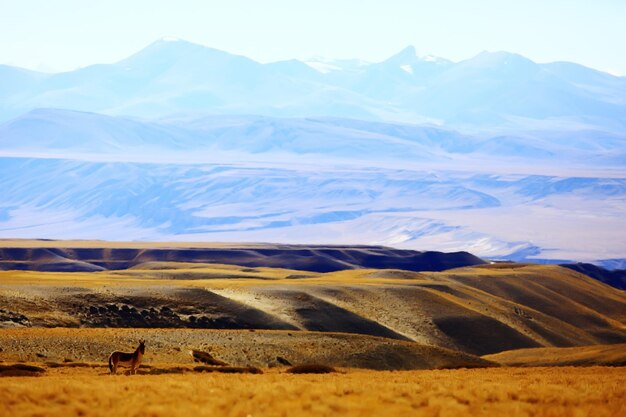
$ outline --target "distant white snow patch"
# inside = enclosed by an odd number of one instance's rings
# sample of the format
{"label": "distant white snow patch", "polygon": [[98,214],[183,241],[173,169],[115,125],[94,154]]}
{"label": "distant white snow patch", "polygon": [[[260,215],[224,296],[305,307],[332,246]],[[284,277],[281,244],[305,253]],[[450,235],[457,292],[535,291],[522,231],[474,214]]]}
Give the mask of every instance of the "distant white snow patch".
{"label": "distant white snow patch", "polygon": [[411,65],[407,64],[405,65],[401,65],[400,68],[404,71],[409,74],[413,74],[413,69]]}
{"label": "distant white snow patch", "polygon": [[305,64],[317,71],[323,74],[326,74],[335,71],[341,70],[342,69],[338,66],[334,65],[331,63],[315,61],[306,61]]}
{"label": "distant white snow patch", "polygon": [[325,74],[332,72],[339,71],[357,72],[367,66],[371,65],[371,63],[367,61],[357,59],[337,60],[329,59],[321,57],[314,57],[304,62],[304,63],[318,72]]}

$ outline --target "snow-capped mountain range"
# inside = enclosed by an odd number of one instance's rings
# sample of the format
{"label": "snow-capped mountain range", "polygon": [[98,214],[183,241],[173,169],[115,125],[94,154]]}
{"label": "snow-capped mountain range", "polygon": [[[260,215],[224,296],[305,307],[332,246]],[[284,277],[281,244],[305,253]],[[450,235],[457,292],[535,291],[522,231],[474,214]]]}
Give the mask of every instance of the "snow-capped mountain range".
{"label": "snow-capped mountain range", "polygon": [[354,60],[295,60],[266,64],[184,41],[160,40],[134,55],[115,64],[93,66],[66,73],[46,74],[0,65],[0,238],[72,238],[126,240],[263,241],[294,243],[380,244],[425,250],[464,250],[490,258],[605,261],[617,266],[626,255],[626,219],[626,79],[571,63],[538,64],[510,52],[485,53],[458,63],[435,57],[419,57],[412,46],[378,64]]}
{"label": "snow-capped mountain range", "polygon": [[611,130],[622,130],[626,125],[626,79],[571,63],[538,64],[519,55],[503,52],[484,52],[472,58],[456,63],[441,58],[417,56],[415,48],[409,47],[380,63],[366,63],[357,60],[317,61],[302,62],[294,60],[262,64],[248,58],[180,40],[158,40],[135,54],[114,64],[96,65],[58,74],[44,74],[7,66],[0,66],[0,120],[7,120],[35,108],[60,108],[101,113],[152,118],[176,113],[247,114],[286,117],[325,116],[414,123],[427,121],[454,126],[526,126],[532,123],[555,125],[564,122]]}

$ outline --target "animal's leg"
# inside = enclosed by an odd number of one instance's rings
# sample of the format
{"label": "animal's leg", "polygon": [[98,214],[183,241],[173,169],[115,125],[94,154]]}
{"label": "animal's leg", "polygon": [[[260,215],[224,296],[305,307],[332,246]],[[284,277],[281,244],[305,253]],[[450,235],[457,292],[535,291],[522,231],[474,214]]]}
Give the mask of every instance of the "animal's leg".
{"label": "animal's leg", "polygon": [[111,376],[116,374],[117,366],[118,364],[116,360],[111,357],[109,360],[109,366]]}

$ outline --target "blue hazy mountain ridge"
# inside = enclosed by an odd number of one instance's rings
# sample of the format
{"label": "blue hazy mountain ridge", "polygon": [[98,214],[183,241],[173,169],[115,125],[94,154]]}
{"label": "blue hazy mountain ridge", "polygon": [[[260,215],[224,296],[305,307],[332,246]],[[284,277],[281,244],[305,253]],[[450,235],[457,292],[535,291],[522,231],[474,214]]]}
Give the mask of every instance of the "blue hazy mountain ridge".
{"label": "blue hazy mountain ridge", "polygon": [[516,160],[521,164],[532,159],[536,163],[575,163],[588,166],[621,167],[626,160],[626,135],[597,131],[523,133],[503,135],[471,135],[438,126],[375,122],[351,119],[331,118],[279,118],[259,116],[231,116],[173,117],[157,121],[149,121],[59,109],[37,109],[0,125],[0,151],[24,154],[69,153],[121,155],[145,154],[152,152],[175,151],[186,153],[228,151],[251,154],[321,155],[354,161],[383,161],[388,160],[441,162],[448,163],[458,156],[475,159],[495,157]]}
{"label": "blue hazy mountain ridge", "polygon": [[366,65],[344,65],[338,60],[332,71],[320,72],[297,60],[265,64],[243,57],[188,42],[159,40],[133,55],[114,64],[101,64],[59,74],[42,74],[4,66],[0,69],[0,120],[7,120],[35,108],[50,107],[124,115],[151,117],[176,113],[256,114],[271,116],[324,116],[411,122],[427,119],[454,126],[526,126],[529,120],[538,120],[549,124],[564,120],[596,129],[615,131],[626,126],[626,79],[571,63],[538,64],[518,55],[504,52],[484,53],[457,63],[434,57],[418,57],[411,46],[383,62]]}
{"label": "blue hazy mountain ridge", "polygon": [[237,151],[245,153],[263,153],[282,152],[294,154],[314,154],[364,160],[385,157],[400,159],[409,158],[436,160],[436,140],[438,136],[459,137],[458,142],[462,142],[462,135],[441,129],[414,129],[419,136],[405,137],[386,134],[384,130],[368,131],[366,126],[351,126],[347,123],[326,124],[322,119],[281,119],[258,116],[207,117],[163,122],[149,122],[82,112],[54,109],[37,109],[0,126],[0,149],[7,151],[35,152],[39,153],[64,152],[97,153],[110,155],[155,152],[174,150],[185,152]]}
{"label": "blue hazy mountain ridge", "polygon": [[622,265],[625,251],[626,153],[626,79],[571,63],[538,64],[513,53],[485,53],[458,63],[435,57],[419,57],[411,46],[381,63],[368,64],[355,60],[259,63],[254,60],[182,41],[159,41],[117,64],[97,65],[61,74],[44,74],[0,65],[0,237],[136,240],[253,241],[315,244],[374,244],[422,250],[468,251],[485,258],[558,261],[569,260]]}
{"label": "blue hazy mountain ridge", "polygon": [[[492,258],[576,260],[618,259],[623,251],[621,202],[626,198],[626,178],[585,178],[532,175],[501,175],[442,171],[430,172],[402,169],[307,166],[274,166],[247,164],[222,164],[105,162],[36,158],[0,158],[0,186],[4,190],[0,209],[0,237],[94,238],[116,240],[137,240],[278,241],[288,243],[382,244],[415,249],[468,250]],[[572,239],[576,227],[591,228],[586,239]],[[517,227],[537,220],[546,227]],[[603,202],[603,211],[598,210],[594,202]],[[474,223],[483,216],[484,224]]]}

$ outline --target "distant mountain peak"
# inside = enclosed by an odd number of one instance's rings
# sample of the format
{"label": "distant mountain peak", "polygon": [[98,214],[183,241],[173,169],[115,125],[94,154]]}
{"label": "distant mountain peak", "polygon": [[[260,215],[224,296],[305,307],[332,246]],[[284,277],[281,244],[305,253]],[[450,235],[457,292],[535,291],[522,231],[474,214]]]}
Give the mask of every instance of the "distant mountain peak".
{"label": "distant mountain peak", "polygon": [[164,36],[160,38],[159,41],[164,42],[178,42],[182,41],[181,39],[176,37],[170,36]]}
{"label": "distant mountain peak", "polygon": [[411,45],[409,45],[399,52],[386,60],[382,63],[389,63],[395,65],[399,65],[402,67],[406,67],[407,65],[411,65],[423,63],[440,64],[451,64],[452,62],[442,58],[432,55],[419,56],[415,47]]}
{"label": "distant mountain peak", "polygon": [[360,59],[332,59],[316,56],[304,61],[304,63],[318,72],[325,74],[336,71],[345,71],[350,72],[359,71],[363,68],[371,65],[371,63]]}
{"label": "distant mountain peak", "polygon": [[503,51],[497,51],[493,52],[487,51],[483,51],[469,60],[486,64],[512,64],[514,63],[535,64],[533,61],[521,55],[514,53]]}
{"label": "distant mountain peak", "polygon": [[236,56],[226,52],[199,44],[176,38],[170,37],[164,37],[157,40],[119,63],[129,67],[143,67],[160,66],[183,61],[192,62],[196,62],[200,59],[226,58]]}
{"label": "distant mountain peak", "polygon": [[387,62],[399,62],[406,63],[411,62],[417,59],[417,52],[415,46],[409,45],[403,49],[399,52],[384,61]]}
{"label": "distant mountain peak", "polygon": [[167,36],[158,39],[153,42],[138,52],[139,54],[143,51],[152,50],[162,48],[184,48],[209,49],[213,49],[203,45],[187,41],[182,39]]}
{"label": "distant mountain peak", "polygon": [[413,122],[424,121],[457,126],[499,127],[530,126],[525,117],[542,126],[552,125],[585,126],[621,132],[626,124],[626,80],[570,63],[539,64],[517,54],[505,52],[483,52],[462,62],[453,62],[431,55],[418,56],[414,45],[407,46],[386,60],[370,63],[355,59],[331,59],[292,60],[269,63],[261,63],[246,57],[177,38],[163,37],[127,58],[112,64],[102,64],[57,74],[43,74],[0,65],[0,122],[14,118],[35,107],[54,107],[151,118],[183,113],[240,114],[256,114],[278,116],[331,116],[357,119]]}

